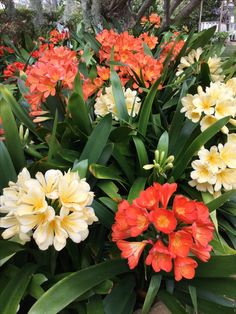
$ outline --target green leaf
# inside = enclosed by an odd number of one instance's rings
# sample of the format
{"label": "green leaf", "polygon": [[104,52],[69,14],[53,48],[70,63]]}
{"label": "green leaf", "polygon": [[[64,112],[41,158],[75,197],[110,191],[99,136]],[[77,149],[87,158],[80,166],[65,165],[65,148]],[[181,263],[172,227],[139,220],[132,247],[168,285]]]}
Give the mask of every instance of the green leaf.
{"label": "green leaf", "polygon": [[135,281],[133,276],[129,275],[127,278],[127,276],[122,279],[117,285],[115,285],[110,294],[104,299],[103,304],[104,302],[105,313],[108,314],[112,313],[113,314],[122,314],[129,300],[130,294],[131,296],[135,286]]}
{"label": "green leaf", "polygon": [[223,256],[212,256],[208,262],[207,263],[203,263],[199,262],[199,264],[196,270],[196,276],[198,277],[211,278],[224,278],[229,277],[235,275],[236,255],[225,255]]}
{"label": "green leaf", "polygon": [[57,127],[58,121],[58,111],[56,110],[55,116],[53,124],[52,134],[47,138],[48,146],[49,144],[48,157],[48,161],[50,162],[52,158],[57,152],[59,150],[60,146],[57,141],[56,136]]}
{"label": "green leaf", "polygon": [[100,223],[106,227],[109,231],[114,221],[114,215],[104,206],[98,202],[94,200],[92,204],[92,208],[94,209],[95,213],[98,218]]}
{"label": "green leaf", "polygon": [[77,298],[97,285],[105,280],[120,274],[128,271],[127,263],[123,260],[113,260],[106,262],[102,263],[87,268],[71,274],[66,277],[58,282],[47,291],[45,293],[33,306],[30,310],[28,314],[41,314],[46,313],[50,310],[50,314],[55,314],[63,309]]}
{"label": "green leaf", "polygon": [[122,183],[122,182],[125,183],[125,182],[120,176],[115,173],[117,172],[109,167],[104,166],[97,164],[91,164],[89,168],[90,172],[94,175],[93,176],[99,179],[114,180],[119,182]]}
{"label": "green leaf", "polygon": [[218,209],[228,201],[229,201],[232,196],[236,196],[236,190],[232,190],[224,193],[215,199],[210,202],[206,204],[210,212],[214,211],[214,210]]}
{"label": "green leaf", "polygon": [[148,314],[150,309],[157,294],[160,287],[161,282],[162,278],[162,276],[160,275],[153,275],[150,282],[149,287],[147,292],[142,310],[142,314]]}
{"label": "green leaf", "polygon": [[9,182],[10,181],[11,181],[15,182],[17,178],[17,175],[10,156],[8,151],[6,148],[5,144],[1,141],[0,142],[0,174],[1,172],[0,181],[0,190],[1,190],[7,186]]}
{"label": "green leaf", "polygon": [[180,177],[185,170],[194,154],[199,151],[201,147],[209,141],[214,135],[218,133],[225,124],[229,121],[229,117],[226,117],[219,120],[212,125],[199,135],[196,138],[184,153],[185,154],[180,154],[180,156],[175,161],[173,170],[172,175],[175,179],[175,181]]}
{"label": "green leaf", "polygon": [[130,183],[132,183],[134,179],[134,175],[132,167],[130,167],[128,160],[124,154],[122,152],[116,144],[115,146],[112,155],[119,165],[121,169],[124,173],[128,179]]}
{"label": "green leaf", "polygon": [[112,91],[114,98],[118,116],[120,121],[128,121],[129,119],[129,117],[127,109],[126,102],[123,90],[120,79],[117,73],[111,68],[110,78],[112,87]]}
{"label": "green leaf", "polygon": [[24,154],[19,135],[17,125],[10,106],[4,98],[3,97],[0,101],[0,115],[2,119],[2,123],[4,130],[5,143],[14,165],[16,170],[19,171],[24,167],[25,163],[25,159]]}
{"label": "green leaf", "polygon": [[118,188],[115,184],[114,182],[110,181],[101,181],[96,185],[105,193],[113,200],[117,202],[120,200],[121,200],[121,198],[120,194],[118,194],[119,189]]}
{"label": "green leaf", "polygon": [[164,290],[162,290],[158,292],[158,297],[168,308],[171,312],[171,313],[178,314],[186,314],[185,308],[183,306],[179,301],[179,300],[174,297],[173,295],[168,292]]}
{"label": "green leaf", "polygon": [[135,145],[138,157],[139,163],[139,173],[144,174],[146,174],[146,172],[143,168],[143,166],[149,163],[146,148],[142,140],[137,136],[133,136],[133,140]]}
{"label": "green leaf", "polygon": [[208,44],[210,39],[211,39],[215,32],[216,28],[216,26],[215,26],[205,30],[204,30],[198,33],[194,36],[192,41],[189,45],[190,48],[192,49],[196,49],[200,47],[204,47],[207,43]]}
{"label": "green leaf", "polygon": [[147,180],[147,178],[143,177],[138,177],[134,182],[129,192],[128,199],[129,202],[131,203],[134,199],[138,197],[141,191],[143,191]]}
{"label": "green leaf", "polygon": [[0,260],[9,256],[20,251],[25,250],[25,247],[15,242],[4,240],[0,240]]}
{"label": "green leaf", "polygon": [[161,79],[158,79],[152,86],[145,99],[142,105],[141,110],[140,116],[139,119],[138,130],[144,137],[146,134],[147,128],[152,107],[156,94],[158,91],[158,87],[160,83]]}
{"label": "green leaf", "polygon": [[167,131],[165,131],[161,136],[158,143],[157,148],[158,151],[159,149],[159,152],[164,152],[165,154],[163,159],[164,159],[168,156],[169,140],[169,136]]}
{"label": "green leaf", "polygon": [[196,289],[195,287],[191,285],[191,286],[189,285],[188,287],[191,298],[193,305],[195,313],[198,313],[197,296]]}
{"label": "green leaf", "polygon": [[34,123],[32,121],[29,117],[28,113],[24,110],[22,106],[19,105],[11,93],[4,85],[0,84],[0,94],[7,102],[10,105],[13,112],[16,117],[33,133],[38,137],[38,133],[36,132]]}
{"label": "green leaf", "polygon": [[86,160],[81,160],[79,163],[78,160],[75,161],[72,169],[73,172],[78,172],[81,179],[86,177],[87,172],[88,168],[88,159],[84,159]]}
{"label": "green leaf", "polygon": [[29,283],[33,273],[36,268],[35,265],[26,264],[23,268],[18,270],[17,274],[9,281],[3,291],[1,292],[0,297],[1,310],[1,314],[5,314],[16,313],[17,311],[18,306],[22,298]]}
{"label": "green leaf", "polygon": [[110,114],[108,115],[107,115],[103,118],[101,120],[91,133],[87,142],[84,148],[80,157],[79,161],[86,159],[88,159],[88,164],[94,163],[97,162],[103,151],[107,143],[110,134],[112,122],[112,118]]}
{"label": "green leaf", "polygon": [[83,98],[79,93],[73,92],[69,99],[68,104],[68,110],[71,114],[72,120],[84,134],[89,135],[91,131],[91,123],[89,118],[88,107]]}
{"label": "green leaf", "polygon": [[90,298],[89,298],[88,302],[86,306],[87,313],[85,314],[105,314],[104,308],[103,307],[103,303],[101,297],[97,295],[95,295]]}

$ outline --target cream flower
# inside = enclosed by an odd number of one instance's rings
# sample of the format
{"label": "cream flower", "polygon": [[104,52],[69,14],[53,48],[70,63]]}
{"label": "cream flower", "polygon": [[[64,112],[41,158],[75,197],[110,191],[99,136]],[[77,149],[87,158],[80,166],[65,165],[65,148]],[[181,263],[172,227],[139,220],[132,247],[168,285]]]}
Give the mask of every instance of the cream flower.
{"label": "cream flower", "polygon": [[222,66],[221,58],[214,56],[209,58],[207,63],[208,63],[209,68],[211,76],[212,81],[214,82],[219,81],[223,81],[223,80],[225,76],[223,74],[223,70],[221,66]]}
{"label": "cream flower", "polygon": [[214,184],[216,180],[216,177],[209,167],[209,165],[205,163],[200,160],[196,160],[192,162],[192,166],[194,170],[191,173],[191,178],[198,181],[200,183],[205,183]]}
{"label": "cream flower", "polygon": [[[200,57],[203,52],[202,48],[198,48],[195,50],[191,50],[189,54],[187,56],[183,57],[181,57],[179,66],[178,67],[176,75],[178,76],[183,73],[185,69],[193,65],[199,61]],[[200,70],[200,64],[198,64],[196,65],[197,69],[197,74]]]}
{"label": "cream flower", "polygon": [[58,188],[58,193],[60,201],[63,206],[64,207],[68,208],[71,210],[81,210],[86,206],[92,205],[91,204],[94,196],[93,192],[90,192],[90,187],[88,183],[87,183],[85,179],[80,179],[78,173],[76,172],[69,172],[59,179]]}
{"label": "cream flower", "polygon": [[220,144],[219,143],[218,148],[220,153],[220,157],[227,167],[232,168],[236,168],[236,144],[232,143],[233,142],[229,142],[224,145]]}
{"label": "cream flower", "polygon": [[188,94],[181,100],[183,107],[181,108],[181,112],[184,113],[187,118],[191,120],[195,123],[197,123],[200,119],[201,118],[201,114],[194,104],[193,105],[193,101],[195,98],[196,97],[190,94]]}
{"label": "cream flower", "polygon": [[236,169],[231,169],[227,168],[219,171],[216,176],[216,182],[214,188],[215,191],[219,191],[223,188],[222,187],[226,190],[231,190],[235,188],[236,188]]}
{"label": "cream flower", "polygon": [[63,176],[63,175],[61,171],[52,169],[53,170],[48,170],[44,175],[40,172],[37,173],[35,177],[39,182],[40,183],[45,194],[47,198],[53,199],[57,199],[58,197],[58,184],[59,178]]}
{"label": "cream flower", "polygon": [[234,96],[236,96],[236,77],[230,79],[226,82],[226,86],[232,90]]}
{"label": "cream flower", "polygon": [[212,146],[210,149],[210,150],[203,148],[198,152],[198,155],[201,161],[208,166],[211,172],[214,173],[218,172],[219,168],[225,168],[226,166],[223,160],[222,159],[217,147],[216,146]]}
{"label": "cream flower", "polygon": [[196,109],[200,114],[203,113],[207,115],[210,115],[214,113],[214,101],[213,103],[211,96],[205,93],[204,93],[200,85],[198,88],[198,91],[199,97],[194,97],[193,101],[193,105],[194,105]]}
{"label": "cream flower", "polygon": [[69,171],[63,175],[61,171],[55,170],[48,170],[44,175],[39,172],[36,175],[36,179],[31,178],[27,170],[23,169],[19,175],[16,183],[10,181],[10,186],[2,190],[3,194],[0,199],[0,212],[8,214],[4,217],[0,218],[0,227],[6,229],[2,234],[3,238],[7,239],[17,236],[22,240],[30,240],[30,234],[33,233],[33,237],[38,246],[41,250],[45,250],[52,245],[59,251],[65,247],[68,236],[76,243],[83,241],[89,234],[88,226],[98,220],[93,209],[89,206],[92,204],[94,195],[85,179],[81,180],[77,172],[73,172]]}
{"label": "cream flower", "polygon": [[[112,91],[112,87],[111,86],[105,88],[105,94],[101,94],[96,100],[94,107],[94,111],[97,116],[101,116],[102,117],[111,112],[114,119],[118,120],[117,113],[117,109],[115,103],[114,97]],[[137,92],[133,91],[129,88],[125,89],[126,88],[123,88],[128,114],[133,117],[137,115],[140,109],[141,103],[141,101],[139,97],[137,97]]]}
{"label": "cream flower", "polygon": [[210,192],[214,196],[220,195],[222,189],[226,190],[230,190],[236,188],[236,134],[228,134],[228,141],[224,145],[220,144],[217,146],[212,146],[209,150],[202,147],[198,153],[199,159],[192,162],[193,169],[189,176],[194,180],[189,181],[189,185],[196,187],[197,190],[202,191],[206,191]]}

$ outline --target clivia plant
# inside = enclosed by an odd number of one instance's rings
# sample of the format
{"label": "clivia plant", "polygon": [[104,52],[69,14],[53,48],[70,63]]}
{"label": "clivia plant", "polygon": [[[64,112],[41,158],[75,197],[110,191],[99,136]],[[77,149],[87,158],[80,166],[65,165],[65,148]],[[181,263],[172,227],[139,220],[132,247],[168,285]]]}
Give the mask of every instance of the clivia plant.
{"label": "clivia plant", "polygon": [[0,86],[0,107],[1,127],[0,160],[1,177],[0,220],[1,235],[0,246],[0,301],[2,313],[132,313],[137,309],[142,309],[142,313],[148,313],[153,303],[162,301],[172,313],[220,313],[232,313],[235,306],[235,236],[236,142],[235,138],[236,94],[235,61],[217,56],[210,39],[214,33],[214,28],[195,34],[186,34],[175,32],[160,33],[158,29],[159,21],[157,15],[141,20],[141,33],[119,33],[113,30],[105,30],[94,37],[79,27],[77,33],[61,33],[55,30],[47,37],[19,48],[7,41],[0,50],[5,65]]}

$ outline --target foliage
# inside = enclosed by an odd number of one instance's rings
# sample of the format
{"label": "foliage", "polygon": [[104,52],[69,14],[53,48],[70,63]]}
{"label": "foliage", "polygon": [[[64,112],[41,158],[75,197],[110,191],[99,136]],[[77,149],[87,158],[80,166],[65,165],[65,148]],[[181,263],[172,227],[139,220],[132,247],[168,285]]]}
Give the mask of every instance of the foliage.
{"label": "foliage", "polygon": [[[2,217],[0,221],[2,236],[10,239],[0,240],[0,300],[2,313],[15,313],[20,305],[20,313],[58,313],[131,313],[141,306],[146,314],[155,300],[160,300],[174,313],[210,312],[232,313],[235,306],[235,265],[236,259],[235,226],[236,185],[232,178],[232,186],[224,185],[216,192],[211,174],[212,190],[208,191],[189,184],[193,169],[203,145],[208,152],[215,144],[222,152],[222,147],[235,147],[235,109],[227,102],[227,114],[222,110],[221,117],[215,114],[216,120],[202,132],[200,122],[219,103],[203,102],[215,78],[221,89],[227,90],[227,98],[235,102],[235,61],[231,59],[212,59],[218,49],[209,41],[214,33],[214,28],[195,34],[170,32],[160,33],[159,29],[145,21],[134,30],[136,37],[128,33],[118,34],[106,31],[95,38],[80,26],[76,32],[69,35],[65,32],[55,31],[35,44],[28,37],[24,48],[17,49],[9,40],[4,42],[16,52],[3,51],[1,58],[10,63],[21,61],[25,67],[17,70],[7,77],[2,77],[3,82],[0,86],[0,114],[3,126],[0,145],[0,187],[3,192],[0,209]],[[121,252],[111,238],[123,204],[133,204],[137,212],[143,211],[138,203],[153,184],[159,187],[175,186],[174,181],[179,185],[177,193],[184,196],[184,209],[192,211],[195,234],[199,229],[208,236],[206,244],[203,236],[189,236],[181,208],[172,202],[170,190],[167,198],[175,209],[174,227],[170,230],[162,229],[163,253],[170,254],[167,245],[169,231],[181,226],[184,237],[189,239],[187,247],[189,253],[190,243],[206,245],[212,239],[205,255],[197,262],[185,254],[181,257],[176,249],[177,260],[194,266],[190,273],[181,273],[186,279],[175,281],[173,272],[147,268],[144,259],[137,261],[137,266],[131,272],[125,259],[121,259]],[[69,215],[68,210],[76,213],[75,207],[89,205],[90,188],[94,193],[94,199],[91,205],[99,221],[90,225],[88,237],[81,243],[73,235],[74,229],[66,231],[62,220]],[[29,218],[25,210],[29,208],[29,197],[39,212],[31,212],[34,219],[45,212],[35,200],[34,192],[40,193],[42,200],[46,193],[55,192],[57,197],[47,197],[48,205],[55,209],[57,220],[41,220],[29,227]],[[209,169],[225,170],[228,166],[233,172],[236,157],[230,149],[219,157],[224,166],[208,162]],[[22,244],[22,234],[40,243],[45,241],[38,231],[47,228],[49,224],[53,231],[46,233],[50,249],[40,250],[33,240]],[[146,233],[140,233],[137,216],[129,215],[125,221],[137,234],[133,235],[138,242]],[[72,171],[65,178],[79,177],[83,185],[75,189],[67,183],[62,184],[62,172]],[[154,222],[148,232],[160,235],[160,228],[154,214],[148,214]],[[198,225],[196,210],[203,215],[209,231]],[[59,170],[59,181],[48,173],[53,169]],[[164,198],[159,191],[157,203],[166,207]],[[62,195],[65,190],[75,198],[65,200]],[[58,245],[62,239],[66,238],[65,248],[60,251]],[[23,167],[27,168],[31,177],[24,171],[18,176]],[[221,132],[227,127],[231,137]],[[212,232],[214,223],[214,238],[206,231]],[[234,143],[227,146],[229,138]],[[151,210],[145,205],[144,212]],[[144,258],[148,252],[144,247]],[[156,63],[161,68],[157,72]]]}

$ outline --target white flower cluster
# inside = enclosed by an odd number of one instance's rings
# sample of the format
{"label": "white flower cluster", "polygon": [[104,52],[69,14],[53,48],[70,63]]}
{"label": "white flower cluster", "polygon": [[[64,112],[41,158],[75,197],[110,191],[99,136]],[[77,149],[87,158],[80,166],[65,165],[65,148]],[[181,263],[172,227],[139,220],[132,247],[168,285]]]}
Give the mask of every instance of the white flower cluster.
{"label": "white flower cluster", "polygon": [[[232,78],[225,83],[219,82],[211,83],[210,87],[206,87],[206,91],[204,91],[200,85],[198,88],[198,93],[194,95],[188,94],[184,97],[181,100],[183,106],[181,112],[185,113],[186,117],[196,123],[200,121],[201,130],[203,131],[220,119],[227,116],[231,116],[232,117],[229,122],[234,125],[236,125],[236,120],[234,119],[236,115],[236,78]],[[227,134],[229,131],[225,125],[222,129],[222,132]]]}
{"label": "white flower cluster", "polygon": [[54,245],[55,249],[59,251],[65,247],[67,238],[71,238],[76,244],[82,241],[89,235],[88,225],[98,220],[93,210],[90,206],[92,203],[94,195],[85,179],[80,179],[78,173],[69,171],[63,175],[62,171],[56,170],[49,170],[43,175],[40,171],[36,174],[35,179],[31,178],[30,174],[25,167],[19,175],[16,183],[10,181],[9,186],[3,189],[3,194],[0,198],[0,213],[5,213],[6,215],[0,219],[0,227],[6,229],[2,234],[3,239],[9,239],[16,235],[23,241],[29,241],[32,234],[40,250],[46,250],[49,246]]}
{"label": "white flower cluster", "polygon": [[[192,67],[196,70],[196,74],[200,72],[201,64],[199,61],[201,58],[203,52],[203,48],[199,48],[195,50],[191,50],[187,56],[181,58],[179,66],[178,66],[176,75],[179,76],[183,73],[186,68]],[[224,79],[223,70],[221,67],[222,63],[220,58],[216,56],[212,57],[210,57],[207,62],[209,69],[211,77],[212,82],[221,81]]]}
{"label": "white flower cluster", "polygon": [[197,188],[197,190],[206,192],[207,191],[213,194],[219,194],[222,188],[225,190],[230,190],[236,188],[236,134],[228,134],[228,141],[224,145],[220,144],[217,146],[212,146],[209,150],[202,148],[198,153],[199,159],[192,162],[192,166],[193,170],[190,175],[193,180],[188,183],[192,186]]}
{"label": "white flower cluster", "polygon": [[[97,97],[94,107],[95,114],[102,117],[109,113],[112,113],[113,118],[117,120],[118,120],[117,111],[117,110],[112,90],[112,86],[105,88],[105,93]],[[137,97],[137,91],[134,91],[129,88],[125,89],[126,88],[123,88],[128,114],[133,117],[135,117],[138,113],[140,109],[141,103],[141,101],[139,97]]]}

